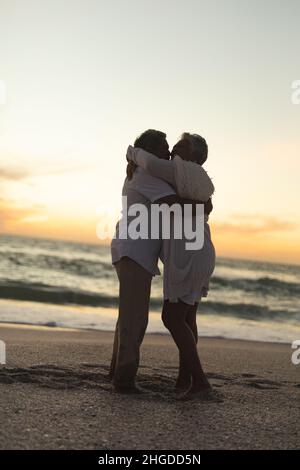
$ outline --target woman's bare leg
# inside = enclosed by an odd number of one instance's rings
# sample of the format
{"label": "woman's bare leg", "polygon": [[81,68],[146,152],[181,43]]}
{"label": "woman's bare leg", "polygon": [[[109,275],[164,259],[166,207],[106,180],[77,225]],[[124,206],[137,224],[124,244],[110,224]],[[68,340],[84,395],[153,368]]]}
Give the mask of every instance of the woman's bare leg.
{"label": "woman's bare leg", "polygon": [[165,300],[163,308],[162,317],[164,324],[169,330],[180,352],[184,366],[188,372],[192,377],[192,386],[190,391],[195,392],[202,391],[210,388],[209,382],[207,380],[203,370],[201,364],[198,354],[196,342],[194,334],[192,330],[185,320],[188,312],[189,306],[183,302],[171,303]]}
{"label": "woman's bare leg", "polygon": [[[182,353],[179,352],[179,369],[178,376],[175,387],[178,390],[184,390],[189,389],[192,383],[192,378],[187,366],[184,362],[183,358]],[[196,318],[198,303],[193,304],[195,305],[189,305],[186,316],[186,322],[192,331],[197,345],[198,341],[198,330],[197,325]]]}

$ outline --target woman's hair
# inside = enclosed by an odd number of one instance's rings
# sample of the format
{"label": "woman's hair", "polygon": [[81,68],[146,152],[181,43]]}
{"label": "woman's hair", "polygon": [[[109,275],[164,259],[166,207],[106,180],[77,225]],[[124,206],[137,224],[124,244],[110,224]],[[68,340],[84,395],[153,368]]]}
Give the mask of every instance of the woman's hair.
{"label": "woman's hair", "polygon": [[191,134],[186,132],[182,134],[181,138],[189,140],[192,146],[192,150],[195,156],[196,156],[197,162],[202,166],[207,159],[208,155],[208,148],[206,140],[204,138],[197,134]]}
{"label": "woman's hair", "polygon": [[149,129],[144,132],[138,137],[137,138],[134,143],[134,147],[139,148],[140,148],[151,153],[155,154],[157,150],[161,147],[166,138],[166,134],[160,131]]}

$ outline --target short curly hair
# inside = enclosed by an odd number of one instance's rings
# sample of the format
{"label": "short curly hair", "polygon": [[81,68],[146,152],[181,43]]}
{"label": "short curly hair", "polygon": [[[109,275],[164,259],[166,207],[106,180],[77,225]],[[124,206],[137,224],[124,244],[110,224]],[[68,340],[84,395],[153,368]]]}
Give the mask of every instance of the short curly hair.
{"label": "short curly hair", "polygon": [[207,159],[208,157],[208,146],[206,140],[201,136],[197,134],[193,134],[186,132],[184,132],[181,137],[182,139],[186,139],[190,141],[192,145],[192,149],[194,154],[195,154],[197,161],[202,166]]}
{"label": "short curly hair", "polygon": [[143,149],[144,150],[155,154],[158,149],[166,139],[166,134],[163,132],[156,130],[152,129],[148,129],[139,136],[137,138],[134,143],[134,147]]}

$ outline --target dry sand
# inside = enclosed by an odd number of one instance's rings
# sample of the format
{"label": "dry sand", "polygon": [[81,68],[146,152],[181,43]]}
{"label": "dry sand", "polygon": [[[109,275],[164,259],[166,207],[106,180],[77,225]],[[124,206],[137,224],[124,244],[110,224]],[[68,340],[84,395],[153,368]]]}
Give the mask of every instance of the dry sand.
{"label": "dry sand", "polygon": [[174,398],[173,389],[177,366],[177,351],[169,336],[147,335],[142,350],[141,365],[138,382],[147,392],[140,396],[120,396],[113,392],[106,377],[111,350],[112,333],[92,331],[71,331],[46,328],[4,326],[0,326],[0,338],[7,343],[7,366],[0,366],[0,449],[96,449],[100,450],[127,449],[294,449],[300,447],[300,366],[291,365],[291,345],[218,339],[200,338],[199,348],[204,367],[212,384],[223,396],[223,403],[197,401],[179,402]]}

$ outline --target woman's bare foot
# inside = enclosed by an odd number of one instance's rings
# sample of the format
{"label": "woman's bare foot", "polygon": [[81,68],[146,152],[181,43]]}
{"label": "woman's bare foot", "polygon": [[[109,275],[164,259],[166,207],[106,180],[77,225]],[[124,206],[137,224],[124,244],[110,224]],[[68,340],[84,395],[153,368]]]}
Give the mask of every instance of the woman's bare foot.
{"label": "woman's bare foot", "polygon": [[217,402],[219,403],[223,401],[220,395],[214,390],[210,386],[206,388],[194,390],[192,386],[188,391],[187,391],[177,396],[177,399],[181,401],[197,400],[204,401],[208,401]]}

